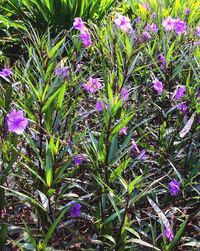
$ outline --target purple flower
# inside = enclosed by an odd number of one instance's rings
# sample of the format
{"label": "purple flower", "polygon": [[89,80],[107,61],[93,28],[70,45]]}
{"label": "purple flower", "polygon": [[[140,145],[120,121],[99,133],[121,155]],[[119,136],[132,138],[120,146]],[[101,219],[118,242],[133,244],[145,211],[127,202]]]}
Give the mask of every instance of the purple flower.
{"label": "purple flower", "polygon": [[0,71],[0,76],[7,77],[9,77],[12,73],[11,69],[7,68],[4,68],[4,69]]}
{"label": "purple flower", "polygon": [[69,145],[73,142],[71,140],[70,137],[67,137],[66,140],[66,144]]}
{"label": "purple flower", "polygon": [[166,60],[163,54],[160,54],[158,59],[159,59],[160,68],[162,71],[165,70],[166,66]]}
{"label": "purple flower", "polygon": [[56,68],[55,75],[59,76],[62,75],[64,77],[68,76],[67,75],[68,67],[59,67],[57,70]]}
{"label": "purple flower", "polygon": [[160,82],[156,77],[155,80],[152,81],[154,90],[156,90],[159,95],[161,95],[163,91],[163,86],[162,82]]}
{"label": "purple flower", "polygon": [[196,35],[200,37],[200,25],[198,25],[195,30],[195,35]]}
{"label": "purple flower", "polygon": [[143,6],[143,8],[147,9],[145,10],[150,10],[150,8],[149,4],[145,4],[145,3],[141,6]]}
{"label": "purple flower", "polygon": [[190,8],[188,7],[184,10],[186,15],[189,15],[190,13]]}
{"label": "purple flower", "polygon": [[97,101],[96,106],[95,106],[97,110],[98,111],[100,112],[104,109],[102,108],[107,109],[107,104],[102,103],[101,101]]}
{"label": "purple flower", "polygon": [[135,20],[136,24],[137,23],[141,22],[141,19],[139,15]]}
{"label": "purple flower", "polygon": [[119,133],[121,135],[127,135],[127,129],[128,128],[125,127],[121,128],[121,129]]}
{"label": "purple flower", "polygon": [[96,106],[97,111],[101,112],[103,109],[101,101],[97,101]]}
{"label": "purple flower", "polygon": [[195,47],[200,45],[200,40],[199,40],[195,42],[194,45]]}
{"label": "purple flower", "polygon": [[88,30],[82,30],[80,33],[79,38],[82,42],[86,48],[92,45],[91,38],[91,36]]}
{"label": "purple flower", "polygon": [[122,101],[125,102],[128,100],[129,96],[128,90],[124,87],[121,89],[121,92],[120,99],[124,100]]}
{"label": "purple flower", "polygon": [[156,15],[157,16],[155,12],[153,12],[151,16],[153,20],[155,17],[156,19]]}
{"label": "purple flower", "polygon": [[171,229],[170,228],[166,226],[165,229],[164,233],[165,235],[169,240],[170,241],[172,241],[174,238],[174,236]]}
{"label": "purple flower", "polygon": [[150,24],[147,24],[145,28],[146,31],[149,32],[151,31],[151,27]]}
{"label": "purple flower", "polygon": [[178,194],[180,187],[180,182],[179,182],[175,179],[174,179],[169,183],[169,187],[170,193],[172,196],[176,196]]}
{"label": "purple flower", "polygon": [[81,211],[80,212],[81,208],[81,205],[77,203],[75,203],[71,206],[70,211],[70,216],[71,218],[80,217]]}
{"label": "purple flower", "polygon": [[181,104],[178,104],[177,109],[182,110],[183,114],[185,114],[187,110],[187,105],[183,103],[179,103]]}
{"label": "purple flower", "polygon": [[174,28],[176,33],[179,35],[183,33],[185,33],[186,29],[187,29],[186,22],[182,21],[179,19],[175,19],[174,24]]}
{"label": "purple flower", "polygon": [[99,78],[92,78],[90,77],[87,82],[86,84],[85,82],[82,86],[84,89],[91,93],[94,93],[98,90],[102,88],[102,85]]}
{"label": "purple flower", "polygon": [[86,48],[92,45],[91,36],[88,30],[81,30],[80,35],[79,33],[79,38],[82,42]]}
{"label": "purple flower", "polygon": [[81,31],[86,29],[86,28],[83,21],[80,17],[78,17],[74,19],[73,28]]}
{"label": "purple flower", "polygon": [[146,41],[151,37],[149,33],[145,31],[142,33],[143,40]]}
{"label": "purple flower", "polygon": [[158,31],[157,25],[154,23],[150,24],[152,25],[148,24],[147,24],[145,29],[147,33],[150,32],[152,32],[157,33]]}
{"label": "purple flower", "polygon": [[162,24],[166,31],[172,31],[174,29],[174,25],[175,19],[171,18],[169,15],[165,20],[163,20]]}
{"label": "purple flower", "polygon": [[152,32],[157,33],[158,31],[157,25],[154,23],[152,23],[150,27]]}
{"label": "purple flower", "polygon": [[139,155],[140,151],[141,150],[139,150],[137,145],[134,139],[132,139],[131,142],[132,145],[131,150],[136,151]]}
{"label": "purple flower", "polygon": [[82,164],[82,162],[86,160],[87,159],[87,155],[85,154],[78,154],[80,155],[76,155],[74,158],[74,163],[78,166]]}
{"label": "purple flower", "polygon": [[146,151],[147,150],[143,149],[138,156],[138,159],[141,160],[146,159],[147,158]]}
{"label": "purple flower", "polygon": [[18,111],[14,110],[12,111],[7,115],[9,117],[7,118],[8,130],[10,132],[14,132],[19,135],[23,133],[26,128],[28,124],[28,120],[24,117],[22,109]]}
{"label": "purple flower", "polygon": [[179,99],[185,95],[186,87],[184,86],[180,86],[175,92],[173,96],[173,98],[178,99],[176,100],[181,100]]}
{"label": "purple flower", "polygon": [[118,13],[117,14],[118,17],[115,20],[114,18],[114,22],[122,31],[127,33],[130,34],[133,32],[132,25],[131,27],[130,19]]}

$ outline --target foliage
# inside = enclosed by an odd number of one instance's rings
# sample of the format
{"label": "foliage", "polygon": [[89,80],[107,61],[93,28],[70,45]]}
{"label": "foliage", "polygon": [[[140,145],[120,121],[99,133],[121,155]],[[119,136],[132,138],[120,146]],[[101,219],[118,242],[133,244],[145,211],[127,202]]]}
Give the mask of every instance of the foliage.
{"label": "foliage", "polygon": [[[6,16],[11,28],[23,30],[26,39],[19,37],[18,41],[23,44],[22,48],[25,56],[13,64],[11,77],[0,77],[0,163],[1,167],[0,192],[0,210],[1,214],[0,241],[1,249],[7,247],[23,250],[151,250],[184,250],[188,247],[192,250],[199,250],[199,170],[200,166],[199,123],[200,114],[199,103],[200,50],[195,32],[199,19],[200,4],[196,1],[150,1],[144,5],[142,1],[124,1],[116,6],[116,10],[129,17],[131,21],[132,32],[128,33],[122,31],[116,24],[117,14],[114,12],[103,17],[114,1],[98,9],[95,1],[87,1],[87,7],[83,1],[75,2],[73,7],[69,7],[70,1],[63,1],[68,12],[69,17],[66,23],[65,8],[52,6],[62,1],[18,1],[9,0],[1,10],[10,11],[11,16]],[[88,20],[87,29],[92,37],[92,46],[84,48],[78,33],[71,28],[73,18],[81,15],[86,22],[88,19],[99,20],[98,24]],[[21,136],[9,130],[8,115],[13,109],[22,110],[28,121],[28,126]],[[187,21],[187,32],[177,35],[175,31],[167,32],[161,22],[169,16]],[[91,77],[100,81],[102,86],[92,94],[82,86]],[[81,204],[81,214],[75,218],[71,217],[70,211],[75,202]],[[169,184],[174,179],[181,183],[176,196],[172,196]],[[151,83],[157,79],[163,83],[163,92],[158,94]],[[181,99],[174,98],[176,91],[180,86],[185,87],[185,92]],[[158,32],[149,31],[148,39],[144,34],[152,23],[156,24]],[[166,228],[170,229],[174,235],[171,241],[166,234]],[[187,112],[179,108],[180,103],[187,105]],[[22,28],[21,21],[27,26],[30,22],[30,29]],[[164,65],[160,60],[161,53],[166,60]],[[191,11],[188,15],[184,11],[187,6]],[[97,108],[97,102],[101,102],[101,109]],[[79,3],[83,4],[81,8],[75,7]],[[62,27],[68,27],[67,33]],[[135,20],[140,15],[141,21]]]}

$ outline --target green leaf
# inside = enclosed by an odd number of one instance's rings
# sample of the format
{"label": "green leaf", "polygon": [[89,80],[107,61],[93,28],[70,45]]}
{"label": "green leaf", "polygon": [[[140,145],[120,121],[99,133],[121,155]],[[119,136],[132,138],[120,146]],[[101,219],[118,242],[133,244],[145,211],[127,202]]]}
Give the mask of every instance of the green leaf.
{"label": "green leaf", "polygon": [[103,237],[109,240],[113,243],[116,244],[116,243],[113,237],[109,235],[103,235]]}
{"label": "green leaf", "polygon": [[152,245],[147,242],[144,241],[140,239],[131,238],[133,239],[129,239],[126,243],[135,243],[139,244],[143,246],[152,248],[152,250],[155,250],[160,251],[162,250]]}
{"label": "green leaf", "polygon": [[65,37],[60,41],[50,50],[48,54],[49,58],[52,58],[59,49],[61,46],[61,44],[62,46],[65,40]]}
{"label": "green leaf", "polygon": [[167,66],[168,66],[170,59],[174,49],[175,43],[176,45],[176,40],[175,40],[170,47],[166,56],[166,62]]}
{"label": "green leaf", "polygon": [[48,109],[51,104],[56,98],[59,94],[61,90],[62,87],[60,88],[49,97],[42,109],[42,113],[43,112],[47,111],[45,110]]}
{"label": "green leaf", "polygon": [[49,241],[50,241],[51,238],[52,240],[52,236],[57,226],[61,221],[65,214],[68,208],[66,208],[62,210],[60,214],[54,222],[48,231],[45,237],[43,242],[42,243],[42,248],[45,250],[47,246]]}
{"label": "green leaf", "polygon": [[116,178],[120,177],[122,173],[127,167],[131,159],[132,158],[129,158],[125,160],[110,174],[110,182],[113,182]]}
{"label": "green leaf", "polygon": [[9,192],[13,195],[17,197],[21,197],[23,198],[31,204],[40,208],[44,211],[46,211],[44,207],[37,201],[29,196],[20,192],[14,190],[6,187],[0,186],[0,187]]}
{"label": "green leaf", "polygon": [[132,114],[130,115],[119,123],[117,126],[115,126],[110,135],[109,140],[111,141],[115,134],[119,133],[120,130],[124,127],[130,122],[134,115],[135,114]]}
{"label": "green leaf", "polygon": [[52,158],[51,151],[48,149],[46,153],[45,169],[46,180],[47,184],[49,187],[49,189],[52,185],[53,177],[52,162]]}
{"label": "green leaf", "polygon": [[174,238],[171,243],[167,246],[167,251],[168,251],[172,250],[179,240],[182,235],[183,230],[184,231],[187,224],[187,218],[181,225],[177,232],[176,233],[175,237]]}
{"label": "green leaf", "polygon": [[142,179],[142,175],[138,176],[129,184],[128,189],[128,193],[131,194],[133,190],[134,189],[136,184],[140,182]]}
{"label": "green leaf", "polygon": [[58,109],[61,109],[63,106],[64,97],[66,89],[66,84],[64,83],[60,90],[58,97],[58,101],[57,105]]}

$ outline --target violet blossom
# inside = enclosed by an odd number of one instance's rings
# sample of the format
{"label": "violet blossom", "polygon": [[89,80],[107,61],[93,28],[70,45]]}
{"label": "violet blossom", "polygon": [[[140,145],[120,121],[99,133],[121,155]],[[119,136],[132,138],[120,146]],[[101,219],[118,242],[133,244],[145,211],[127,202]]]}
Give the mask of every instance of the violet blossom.
{"label": "violet blossom", "polygon": [[7,120],[8,130],[9,132],[13,132],[19,135],[23,134],[28,124],[28,122],[27,118],[25,118],[22,110],[16,111],[17,110],[13,110],[6,116],[8,117]]}
{"label": "violet blossom", "polygon": [[162,82],[160,82],[156,77],[155,80],[152,81],[153,85],[153,89],[156,90],[159,95],[161,95],[163,92],[163,86]]}
{"label": "violet blossom", "polygon": [[80,35],[79,33],[79,38],[82,42],[86,48],[92,45],[91,36],[88,30],[81,30]]}
{"label": "violet blossom", "polygon": [[5,77],[10,77],[10,76],[12,73],[11,69],[7,68],[5,68],[0,71],[0,76]]}
{"label": "violet blossom", "polygon": [[182,111],[184,115],[186,113],[187,109],[188,108],[186,104],[182,103],[180,103],[179,105],[178,103],[177,109]]}
{"label": "violet blossom", "polygon": [[157,25],[154,23],[152,23],[151,26],[151,30],[155,33],[159,32],[158,31]]}
{"label": "violet blossom", "polygon": [[120,129],[119,134],[122,135],[127,135],[127,129],[128,128],[124,127]]}
{"label": "violet blossom", "polygon": [[162,71],[165,70],[166,66],[166,60],[163,54],[160,54],[158,58],[160,66],[160,68]]}
{"label": "violet blossom", "polygon": [[186,87],[184,86],[179,86],[178,88],[174,93],[173,98],[179,100],[185,95]]}
{"label": "violet blossom", "polygon": [[84,83],[82,86],[84,89],[91,93],[95,93],[97,91],[102,88],[102,85],[99,78],[94,78],[90,77],[87,82],[88,83]]}
{"label": "violet blossom", "polygon": [[101,112],[101,111],[104,109],[102,108],[107,109],[107,104],[104,103],[100,101],[97,101],[96,105],[95,106],[97,111]]}
{"label": "violet blossom", "polygon": [[131,150],[134,151],[136,151],[139,155],[140,151],[141,150],[139,150],[137,145],[134,139],[132,139],[131,142],[132,145]]}
{"label": "violet blossom", "polygon": [[81,211],[80,211],[82,206],[78,203],[75,203],[71,206],[70,211],[70,216],[71,218],[80,217]]}
{"label": "violet blossom", "polygon": [[174,29],[174,25],[175,19],[171,18],[169,15],[165,20],[163,20],[162,24],[166,31],[172,31]]}
{"label": "violet blossom", "polygon": [[200,37],[200,25],[198,25],[195,30],[195,33],[194,34]]}
{"label": "violet blossom", "polygon": [[178,194],[180,187],[180,182],[179,182],[175,179],[174,179],[169,183],[169,187],[170,193],[172,196],[176,196]]}
{"label": "violet blossom", "polygon": [[124,87],[121,89],[121,92],[120,99],[124,100],[122,101],[125,102],[128,100],[129,96],[128,90]]}
{"label": "violet blossom", "polygon": [[190,8],[188,7],[184,10],[186,15],[189,15],[190,13]]}
{"label": "violet blossom", "polygon": [[135,20],[136,23],[140,23],[141,21],[141,19],[139,15]]}
{"label": "violet blossom", "polygon": [[138,156],[138,159],[141,160],[146,159],[147,158],[146,151],[147,150],[143,149]]}
{"label": "violet blossom", "polygon": [[87,161],[87,155],[85,154],[79,154],[75,156],[74,159],[74,163],[78,166],[82,164],[82,161],[83,163],[86,159]]}
{"label": "violet blossom", "polygon": [[66,77],[67,75],[68,67],[59,67],[57,70],[56,68],[55,75],[60,76]]}
{"label": "violet blossom", "polygon": [[74,19],[73,28],[81,31],[86,29],[85,25],[83,21],[80,17],[78,17]]}
{"label": "violet blossom", "polygon": [[122,14],[117,13],[117,18],[114,19],[114,23],[124,32],[128,33],[129,34],[133,33],[133,31],[130,21],[130,19],[125,16],[121,15]]}
{"label": "violet blossom", "polygon": [[186,22],[182,21],[179,19],[175,19],[174,24],[174,28],[176,33],[179,35],[183,33],[185,33],[186,29],[187,29]]}
{"label": "violet blossom", "polygon": [[169,241],[171,241],[175,238],[174,237],[172,230],[171,231],[170,227],[167,227],[166,225],[164,233],[166,237],[167,237]]}
{"label": "violet blossom", "polygon": [[142,33],[143,40],[146,41],[151,37],[149,33],[145,31]]}

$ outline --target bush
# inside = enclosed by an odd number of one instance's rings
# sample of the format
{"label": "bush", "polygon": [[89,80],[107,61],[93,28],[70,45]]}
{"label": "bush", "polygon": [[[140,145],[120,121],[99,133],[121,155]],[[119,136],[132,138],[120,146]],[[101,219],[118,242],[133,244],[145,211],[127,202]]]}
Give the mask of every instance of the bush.
{"label": "bush", "polygon": [[[199,121],[200,117],[199,96],[199,42],[200,30],[198,23],[200,4],[195,0],[188,7],[185,1],[171,1],[155,5],[155,0],[145,4],[129,1],[125,1],[116,7],[116,12],[109,14],[97,24],[90,21],[83,23],[81,19],[76,19],[71,30],[60,32],[57,36],[49,29],[43,34],[35,28],[32,16],[29,21],[33,24],[31,30],[25,31],[26,39],[22,41],[26,56],[16,61],[11,71],[7,67],[0,72],[1,79],[0,92],[1,151],[0,208],[1,212],[0,247],[6,246],[23,250],[184,250],[189,247],[193,250],[199,249],[198,235],[199,195]],[[52,24],[54,19],[50,17]]]}

